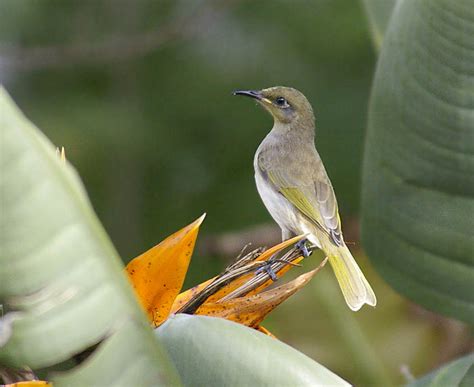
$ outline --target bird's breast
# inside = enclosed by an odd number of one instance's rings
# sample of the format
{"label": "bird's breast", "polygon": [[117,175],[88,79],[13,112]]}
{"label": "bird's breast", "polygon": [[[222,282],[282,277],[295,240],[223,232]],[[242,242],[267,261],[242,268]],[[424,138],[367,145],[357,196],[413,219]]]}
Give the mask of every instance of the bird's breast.
{"label": "bird's breast", "polygon": [[268,179],[256,164],[255,167],[255,179],[258,192],[265,206],[272,217],[280,227],[280,228],[294,232],[298,229],[297,224],[298,224],[297,213],[289,201],[281,194],[276,190]]}

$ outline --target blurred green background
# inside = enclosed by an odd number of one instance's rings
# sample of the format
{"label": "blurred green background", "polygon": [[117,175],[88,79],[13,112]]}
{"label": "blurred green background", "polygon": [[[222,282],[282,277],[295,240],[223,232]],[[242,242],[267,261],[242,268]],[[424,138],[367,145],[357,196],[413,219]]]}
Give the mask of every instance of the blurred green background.
{"label": "blurred green background", "polygon": [[[55,1],[0,0],[0,80],[24,112],[56,145],[65,147],[68,160],[79,170],[93,205],[125,263],[207,211],[208,215],[202,229],[187,281],[187,287],[218,273],[246,242],[269,243],[278,241],[278,232],[258,197],[253,180],[253,154],[272,124],[270,117],[249,101],[232,97],[231,90],[286,85],[302,90],[314,106],[317,123],[316,143],[337,193],[344,229],[378,295],[379,306],[354,314],[346,308],[329,269],[314,278],[313,283],[270,315],[265,325],[282,340],[298,348],[353,383],[358,385],[400,383],[472,348],[467,327],[414,306],[390,290],[370,267],[358,245],[358,218],[361,165],[369,93],[376,60],[362,3],[345,0],[190,1],[147,0]],[[320,260],[308,259],[306,269]]]}

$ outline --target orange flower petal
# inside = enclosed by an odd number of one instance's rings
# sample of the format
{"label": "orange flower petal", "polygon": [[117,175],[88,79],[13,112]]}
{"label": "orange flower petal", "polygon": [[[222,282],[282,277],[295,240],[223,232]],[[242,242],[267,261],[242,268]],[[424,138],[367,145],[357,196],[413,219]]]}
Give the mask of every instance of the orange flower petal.
{"label": "orange flower petal", "polygon": [[204,219],[205,214],[197,220],[170,236],[154,247],[130,261],[126,268],[127,273],[131,282],[140,301],[147,313],[151,322],[156,326],[163,322],[168,316],[175,299],[182,287],[194,247],[200,225]]}
{"label": "orange flower petal", "polygon": [[301,275],[291,282],[256,295],[241,297],[221,302],[205,302],[195,313],[199,315],[204,315],[224,318],[254,328],[256,328],[269,312],[308,283],[313,277],[326,263],[326,258],[317,268],[307,273]]}

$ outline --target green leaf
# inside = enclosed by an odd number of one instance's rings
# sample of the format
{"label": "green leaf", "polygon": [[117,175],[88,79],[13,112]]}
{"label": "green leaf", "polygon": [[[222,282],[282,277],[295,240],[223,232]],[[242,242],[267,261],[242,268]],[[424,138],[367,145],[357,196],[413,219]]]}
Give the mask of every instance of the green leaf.
{"label": "green leaf", "polygon": [[380,56],[371,97],[363,173],[362,212],[362,239],[370,258],[384,278],[401,293],[429,309],[473,323],[474,319],[474,44],[474,10],[471,0],[424,0],[420,1],[403,1],[396,7]]}
{"label": "green leaf", "polygon": [[380,51],[385,33],[392,13],[396,5],[398,0],[362,0],[368,19],[373,43],[377,52]]}
{"label": "green leaf", "polygon": [[152,332],[124,274],[120,259],[92,210],[77,174],[69,164],[62,163],[49,142],[19,111],[4,90],[0,88],[1,173],[0,262],[0,300],[8,312],[0,321],[0,364],[12,367],[28,366],[34,369],[53,366],[66,360],[90,347],[100,343],[98,349],[79,367],[51,380],[60,386],[62,380],[74,379],[64,384],[90,385],[97,381],[119,381],[125,385],[155,385],[176,380],[174,371]]}
{"label": "green leaf", "polygon": [[438,369],[419,379],[407,385],[407,387],[443,387],[448,386],[452,387],[459,386],[472,386],[474,366],[474,354],[470,354],[444,365]]}
{"label": "green leaf", "polygon": [[285,344],[259,332],[235,323],[222,319],[203,316],[194,316],[179,314],[169,318],[163,325],[155,330],[157,336],[166,348],[171,357],[175,362],[183,383],[188,386],[240,386],[286,385],[290,386],[315,385],[349,385],[345,381],[308,357]]}

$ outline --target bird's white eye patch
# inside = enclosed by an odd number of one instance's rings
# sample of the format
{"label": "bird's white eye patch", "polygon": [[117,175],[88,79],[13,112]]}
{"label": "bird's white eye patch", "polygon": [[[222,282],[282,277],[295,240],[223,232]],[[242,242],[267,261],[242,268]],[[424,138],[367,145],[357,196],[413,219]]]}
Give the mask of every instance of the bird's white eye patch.
{"label": "bird's white eye patch", "polygon": [[290,106],[286,99],[283,97],[276,97],[275,100],[274,104],[279,107],[282,108],[288,108]]}

